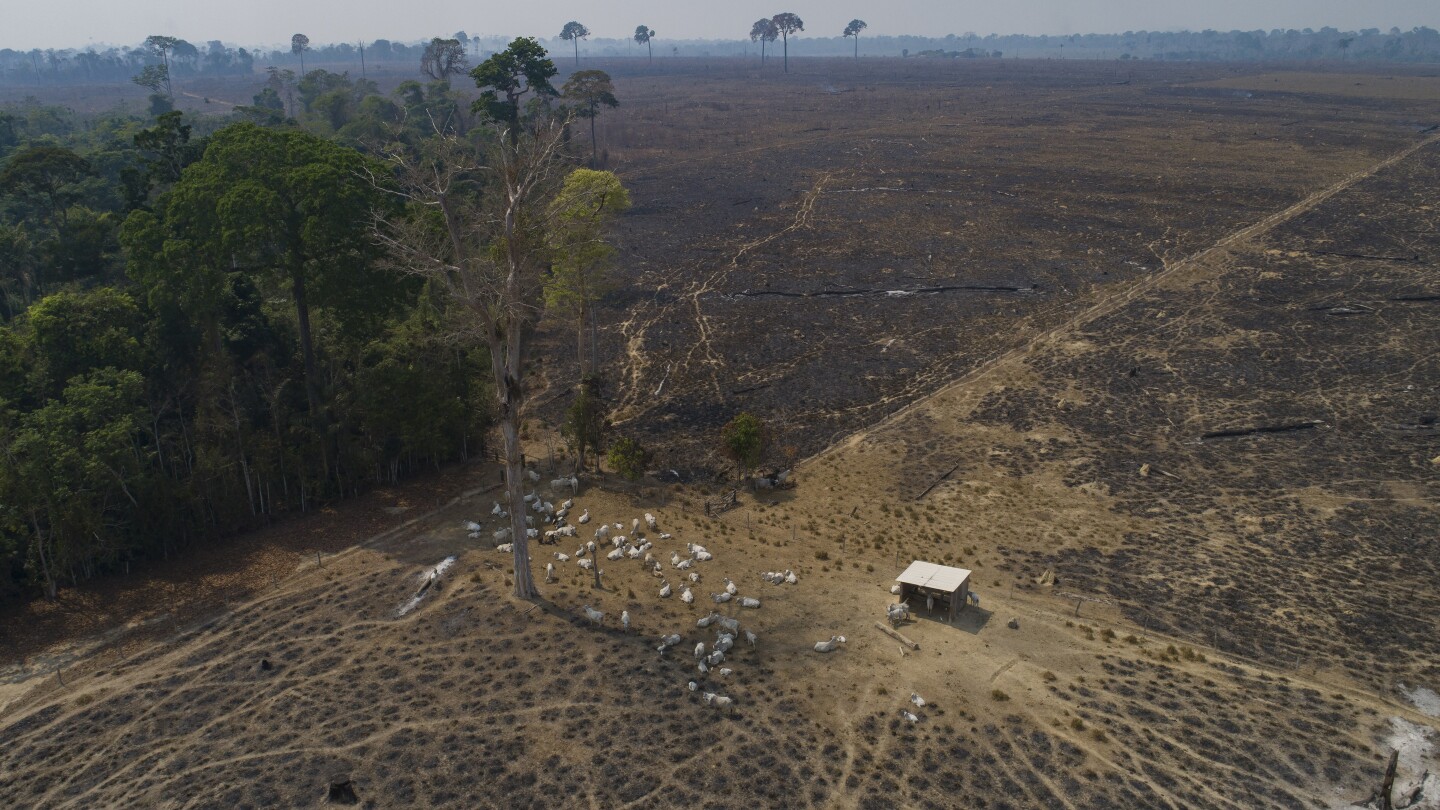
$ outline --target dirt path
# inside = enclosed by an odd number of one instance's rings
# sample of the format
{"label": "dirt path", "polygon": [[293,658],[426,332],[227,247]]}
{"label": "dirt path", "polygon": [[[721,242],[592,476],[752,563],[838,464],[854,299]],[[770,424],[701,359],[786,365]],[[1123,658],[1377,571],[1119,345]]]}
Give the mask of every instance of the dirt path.
{"label": "dirt path", "polygon": [[954,381],[888,416],[867,429],[860,431],[800,462],[800,466],[806,466],[863,442],[873,434],[899,421],[920,409],[931,407],[937,399],[995,373],[1043,347],[1055,345],[1072,333],[1116,311],[1147,293],[1190,272],[1202,270],[1230,249],[1267,232],[1311,210],[1354,185],[1440,141],[1438,134],[1428,137],[1359,172],[1354,173],[1290,206],[1227,236],[1203,250],[1172,263],[1159,272],[1110,289],[1101,299],[1080,313],[1019,346],[983,363]]}

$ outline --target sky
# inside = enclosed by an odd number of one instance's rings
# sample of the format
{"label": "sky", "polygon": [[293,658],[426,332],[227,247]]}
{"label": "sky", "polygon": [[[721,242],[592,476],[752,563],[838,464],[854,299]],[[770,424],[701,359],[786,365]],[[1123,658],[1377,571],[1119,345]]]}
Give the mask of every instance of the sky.
{"label": "sky", "polygon": [[801,15],[810,36],[838,36],[850,18],[866,19],[870,35],[994,33],[1045,34],[1106,33],[1133,30],[1320,28],[1329,25],[1340,29],[1440,27],[1440,0],[1067,0],[730,0],[726,2],[696,2],[692,0],[514,0],[508,3],[467,0],[181,0],[0,0],[0,48],[80,48],[102,44],[135,44],[151,33],[178,36],[196,43],[216,39],[241,46],[287,46],[292,33],[303,32],[316,44],[382,38],[411,41],[463,30],[471,34],[553,37],[568,19],[586,23],[594,37],[628,38],[640,23],[655,29],[659,39],[735,39],[747,37],[752,22],[784,10]]}

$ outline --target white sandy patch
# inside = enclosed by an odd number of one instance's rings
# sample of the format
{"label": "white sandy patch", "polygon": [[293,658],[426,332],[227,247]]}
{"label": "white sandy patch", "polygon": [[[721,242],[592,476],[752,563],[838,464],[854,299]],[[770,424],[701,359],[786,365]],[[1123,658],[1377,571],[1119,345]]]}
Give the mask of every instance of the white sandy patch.
{"label": "white sandy patch", "polygon": [[1402,683],[1399,688],[1402,694],[1421,712],[1430,717],[1440,718],[1440,695],[1433,690],[1425,687],[1418,687],[1410,688]]}
{"label": "white sandy patch", "polygon": [[[428,581],[438,580],[441,575],[456,562],[456,557],[452,555],[446,558],[439,563],[421,573],[420,582],[422,586]],[[428,588],[414,596],[398,609],[396,617],[406,615],[416,607],[430,591]]]}
{"label": "white sandy patch", "polygon": [[1384,740],[1387,747],[1400,751],[1393,796],[1400,801],[1407,800],[1423,785],[1420,799],[1416,804],[1404,805],[1409,810],[1440,810],[1440,778],[1432,773],[1438,768],[1434,756],[1433,729],[1396,717],[1391,717],[1392,734]]}

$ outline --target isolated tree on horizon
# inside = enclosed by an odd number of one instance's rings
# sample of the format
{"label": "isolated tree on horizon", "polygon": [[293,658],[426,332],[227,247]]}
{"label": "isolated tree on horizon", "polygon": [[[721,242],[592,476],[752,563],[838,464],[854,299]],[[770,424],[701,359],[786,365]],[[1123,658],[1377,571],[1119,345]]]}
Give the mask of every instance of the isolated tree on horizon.
{"label": "isolated tree on horizon", "polygon": [[855,58],[858,62],[858,39],[861,31],[868,27],[865,21],[858,19],[854,19],[844,28],[843,36],[848,37],[853,37],[855,42]]}
{"label": "isolated tree on horizon", "polygon": [[785,72],[788,73],[788,34],[803,31],[803,22],[797,14],[786,12],[773,16],[772,21],[782,37],[784,49],[784,64]]}
{"label": "isolated tree on horizon", "polygon": [[617,107],[619,103],[615,96],[612,79],[606,72],[599,70],[576,71],[569,77],[562,89],[563,97],[578,104],[575,115],[589,119],[592,139],[592,166],[598,166],[598,157],[595,122],[599,106]]}
{"label": "isolated tree on horizon", "polygon": [[449,81],[449,76],[464,74],[467,69],[465,46],[457,39],[443,39],[435,36],[425,48],[421,61],[421,71],[437,81]]}
{"label": "isolated tree on horizon", "polygon": [[[180,41],[177,37],[158,35],[151,35],[146,38],[143,45],[153,54],[159,56],[162,60],[163,73],[154,74],[163,80],[167,96],[173,99],[173,91],[171,83],[170,55]],[[158,88],[152,88],[153,92],[159,93]],[[151,87],[149,83],[141,85]],[[141,76],[145,75],[143,70]]]}
{"label": "isolated tree on horizon", "polygon": [[472,105],[472,112],[484,114],[492,120],[508,123],[511,147],[518,145],[520,134],[520,98],[528,93],[533,93],[537,98],[554,97],[559,94],[548,81],[559,72],[545,50],[535,38],[522,37],[514,39],[506,50],[496,53],[469,73],[483,93]]}
{"label": "isolated tree on horizon", "polygon": [[300,74],[302,79],[305,75],[304,60],[304,54],[309,48],[310,39],[305,34],[297,33],[292,36],[291,45],[292,53],[299,56],[301,69]]}
{"label": "isolated tree on horizon", "polygon": [[758,20],[753,24],[750,36],[752,43],[757,41],[761,44],[762,52],[762,66],[766,60],[766,43],[775,41],[780,35],[780,31],[773,20],[768,18]]}
{"label": "isolated tree on horizon", "polygon": [[582,39],[587,38],[590,34],[589,28],[576,21],[570,21],[565,24],[559,36],[560,39],[573,42],[575,49],[575,63],[578,68],[578,42]]}
{"label": "isolated tree on horizon", "polygon": [[636,29],[633,37],[634,41],[647,47],[648,62],[653,64],[653,50],[651,47],[651,40],[656,36],[656,32],[644,25],[639,25]]}

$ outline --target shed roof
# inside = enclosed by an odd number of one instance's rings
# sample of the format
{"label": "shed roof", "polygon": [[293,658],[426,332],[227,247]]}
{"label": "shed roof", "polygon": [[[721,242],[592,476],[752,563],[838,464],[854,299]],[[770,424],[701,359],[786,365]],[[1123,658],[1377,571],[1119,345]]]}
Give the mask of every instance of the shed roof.
{"label": "shed roof", "polygon": [[971,570],[940,565],[916,560],[896,580],[906,584],[952,593],[958,590],[972,574]]}

